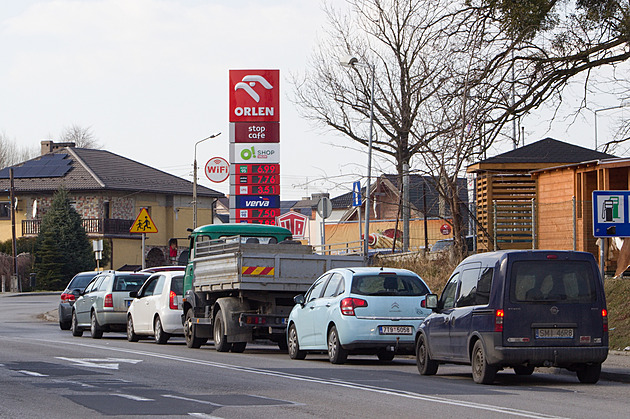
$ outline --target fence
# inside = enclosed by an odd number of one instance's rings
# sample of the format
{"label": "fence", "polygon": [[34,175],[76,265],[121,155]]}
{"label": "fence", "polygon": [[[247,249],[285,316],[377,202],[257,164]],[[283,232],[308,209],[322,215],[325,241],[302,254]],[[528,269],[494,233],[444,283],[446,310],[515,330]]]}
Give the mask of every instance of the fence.
{"label": "fence", "polygon": [[[123,235],[128,235],[134,220],[117,219],[86,218],[82,219],[82,224],[87,234],[100,234]],[[22,236],[35,236],[39,234],[41,224],[41,220],[22,220]]]}

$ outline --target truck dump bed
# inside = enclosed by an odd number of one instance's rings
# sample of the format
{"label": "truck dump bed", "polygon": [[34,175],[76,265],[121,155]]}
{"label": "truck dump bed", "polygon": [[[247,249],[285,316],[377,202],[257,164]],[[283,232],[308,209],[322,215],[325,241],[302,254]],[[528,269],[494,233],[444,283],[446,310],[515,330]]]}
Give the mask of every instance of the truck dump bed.
{"label": "truck dump bed", "polygon": [[194,279],[193,288],[195,292],[238,290],[303,292],[313,283],[315,279],[330,269],[338,267],[365,266],[362,254],[322,255],[314,253],[312,246],[299,244],[250,244],[228,239],[209,241],[203,246],[198,245],[196,257],[192,261]]}

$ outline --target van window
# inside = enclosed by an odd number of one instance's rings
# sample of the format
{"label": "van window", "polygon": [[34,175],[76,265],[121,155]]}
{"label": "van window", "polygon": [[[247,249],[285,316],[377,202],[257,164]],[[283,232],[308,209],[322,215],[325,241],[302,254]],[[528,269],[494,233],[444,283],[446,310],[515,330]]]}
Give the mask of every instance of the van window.
{"label": "van window", "polygon": [[479,268],[474,268],[472,269],[468,269],[463,271],[461,275],[461,282],[459,296],[457,303],[457,307],[463,307],[475,305],[476,301],[477,286],[479,273]]}
{"label": "van window", "polygon": [[482,273],[480,277],[477,285],[476,300],[476,305],[486,305],[489,303],[491,286],[492,286],[492,281],[494,269],[492,268],[485,268]]}
{"label": "van window", "polygon": [[590,302],[596,300],[595,278],[591,264],[587,262],[571,261],[545,260],[547,261],[520,261],[513,263],[511,273],[510,300],[518,302]]}
{"label": "van window", "polygon": [[455,303],[455,297],[457,290],[458,279],[459,277],[459,273],[455,273],[449,281],[445,287],[440,300],[440,307],[443,309],[450,309],[454,307]]}

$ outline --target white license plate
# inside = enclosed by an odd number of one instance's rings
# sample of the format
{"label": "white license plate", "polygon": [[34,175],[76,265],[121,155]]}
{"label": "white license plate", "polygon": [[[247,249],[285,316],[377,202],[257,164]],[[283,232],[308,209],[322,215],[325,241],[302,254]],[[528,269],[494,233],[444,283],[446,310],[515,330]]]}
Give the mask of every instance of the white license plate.
{"label": "white license plate", "polygon": [[379,326],[379,334],[384,335],[409,335],[413,334],[413,328],[410,326]]}
{"label": "white license plate", "polygon": [[574,337],[574,332],[572,328],[544,328],[542,329],[536,329],[536,338],[541,338],[545,339],[549,338],[554,339],[570,339]]}
{"label": "white license plate", "polygon": [[126,307],[129,307],[131,304],[133,300],[125,300]]}

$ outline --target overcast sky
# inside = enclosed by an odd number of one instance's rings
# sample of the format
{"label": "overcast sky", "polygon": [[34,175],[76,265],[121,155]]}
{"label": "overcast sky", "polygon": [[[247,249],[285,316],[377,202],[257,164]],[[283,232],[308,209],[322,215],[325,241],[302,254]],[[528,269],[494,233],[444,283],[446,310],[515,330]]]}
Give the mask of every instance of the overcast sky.
{"label": "overcast sky", "polygon": [[[356,143],[320,129],[300,117],[289,100],[293,86],[287,82],[291,73],[303,73],[318,36],[323,37],[324,14],[319,0],[225,0],[2,0],[0,18],[0,131],[10,139],[38,148],[41,139],[57,139],[63,128],[74,124],[90,128],[104,149],[190,180],[195,142],[216,132],[223,132],[220,137],[197,146],[197,158],[200,168],[199,183],[227,194],[230,182],[218,184],[208,181],[203,174],[204,163],[213,156],[228,157],[228,70],[233,69],[281,69],[281,196],[283,200],[298,199],[316,192],[330,192],[332,197],[352,189],[351,183],[365,173],[366,155],[353,150]],[[593,146],[592,114],[579,118],[577,123],[567,128],[567,120],[557,120],[549,131],[547,112],[524,121],[527,143],[549,136],[587,147]],[[607,113],[598,116],[600,142],[606,135]],[[594,108],[618,105],[616,98],[604,98]],[[496,148],[497,153],[510,150],[511,146],[505,144]],[[332,182],[320,181],[327,176]]]}

